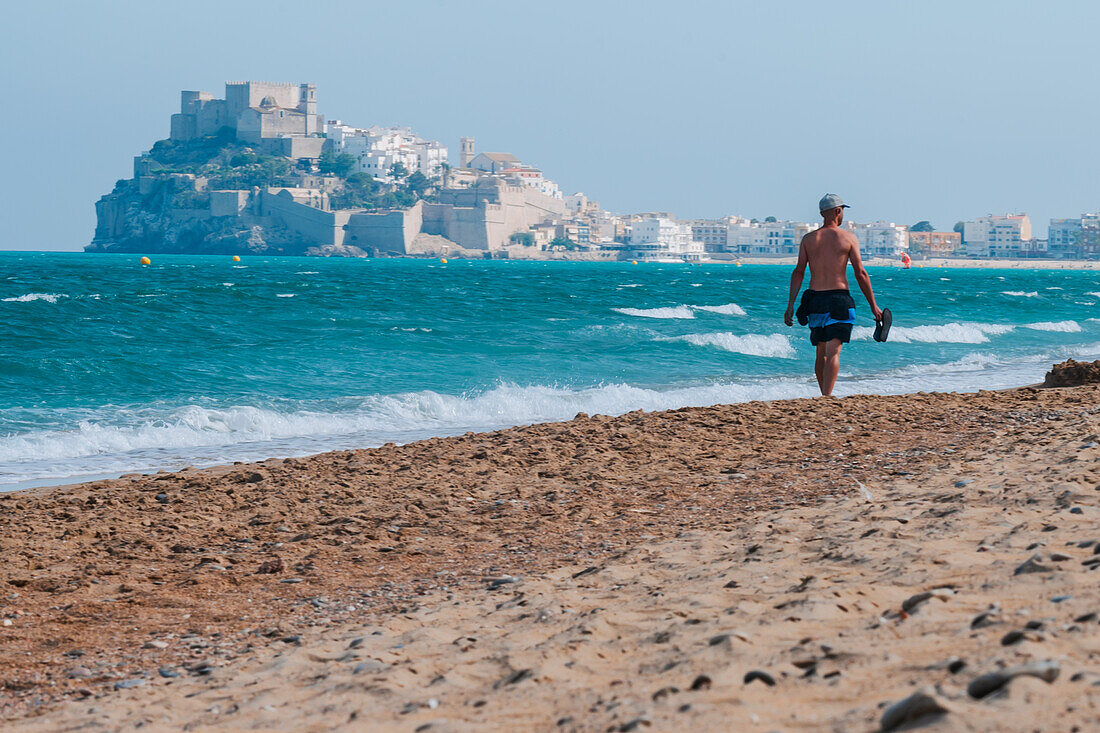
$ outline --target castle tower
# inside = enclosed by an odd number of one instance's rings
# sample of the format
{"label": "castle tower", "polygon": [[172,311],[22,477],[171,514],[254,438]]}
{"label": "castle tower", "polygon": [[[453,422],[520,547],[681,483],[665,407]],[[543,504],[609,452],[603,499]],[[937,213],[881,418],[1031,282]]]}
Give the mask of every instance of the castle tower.
{"label": "castle tower", "polygon": [[316,88],[314,84],[303,83],[299,85],[299,98],[298,111],[310,115],[316,114]]}
{"label": "castle tower", "polygon": [[462,137],[460,140],[460,167],[466,169],[475,156],[475,141],[473,137]]}

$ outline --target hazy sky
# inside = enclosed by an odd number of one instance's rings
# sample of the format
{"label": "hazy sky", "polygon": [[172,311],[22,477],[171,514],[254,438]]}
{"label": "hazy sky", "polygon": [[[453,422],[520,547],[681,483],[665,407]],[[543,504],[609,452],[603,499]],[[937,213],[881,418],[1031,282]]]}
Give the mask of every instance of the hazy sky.
{"label": "hazy sky", "polygon": [[225,80],[309,81],[317,84],[319,113],[358,125],[410,124],[420,135],[445,142],[456,160],[459,136],[475,136],[479,151],[507,151],[539,166],[567,192],[583,191],[614,212],[667,210],[682,218],[740,215],[814,220],[817,199],[829,190],[851,202],[850,219],[906,223],[928,218],[940,229],[982,214],[1027,211],[1041,236],[1049,219],[1100,209],[1100,107],[1096,60],[1100,2],[905,2],[618,2],[422,1],[382,2],[107,2],[6,3],[0,28],[0,68],[7,101],[0,119],[5,164],[0,181],[0,249],[80,249],[95,230],[94,201],[132,171],[132,157],[166,135],[182,88],[222,93]]}

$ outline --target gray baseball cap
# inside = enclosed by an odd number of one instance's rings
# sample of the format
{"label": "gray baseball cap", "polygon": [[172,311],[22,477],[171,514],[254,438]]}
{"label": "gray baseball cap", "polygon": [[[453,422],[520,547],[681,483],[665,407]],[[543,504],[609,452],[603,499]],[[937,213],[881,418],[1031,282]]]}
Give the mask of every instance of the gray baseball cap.
{"label": "gray baseball cap", "polygon": [[829,210],[839,207],[844,208],[849,208],[849,206],[844,203],[839,195],[829,193],[820,199],[819,204],[819,211],[823,212]]}

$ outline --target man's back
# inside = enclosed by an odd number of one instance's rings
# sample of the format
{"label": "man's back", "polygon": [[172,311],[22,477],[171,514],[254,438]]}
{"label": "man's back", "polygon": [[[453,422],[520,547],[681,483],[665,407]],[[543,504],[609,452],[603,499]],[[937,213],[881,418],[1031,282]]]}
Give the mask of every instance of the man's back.
{"label": "man's back", "polygon": [[798,312],[799,323],[810,326],[810,341],[817,349],[815,372],[822,395],[831,395],[839,373],[839,356],[842,345],[849,342],[855,318],[855,303],[849,292],[846,274],[847,264],[851,262],[857,283],[867,299],[877,323],[884,314],[876,305],[868,273],[862,263],[858,241],[852,232],[840,229],[845,205],[837,194],[826,194],[819,203],[824,226],[804,236],[801,242],[798,259],[791,277],[788,303],[784,318],[785,325],[792,326],[796,314],[794,304],[802,284],[807,264],[811,272],[810,288],[804,293]]}
{"label": "man's back", "polygon": [[805,252],[811,275],[810,289],[817,291],[848,289],[846,270],[854,245],[857,241],[853,233],[834,226],[824,226],[807,234],[802,240],[802,246]]}

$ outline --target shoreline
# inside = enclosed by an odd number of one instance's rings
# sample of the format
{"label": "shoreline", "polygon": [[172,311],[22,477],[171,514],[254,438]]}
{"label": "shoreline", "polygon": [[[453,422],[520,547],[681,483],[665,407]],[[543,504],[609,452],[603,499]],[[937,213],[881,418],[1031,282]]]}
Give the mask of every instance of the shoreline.
{"label": "shoreline", "polygon": [[[1027,695],[1059,700],[1090,694],[1094,710],[1100,690],[1068,679],[1086,666],[1080,635],[1061,619],[1100,602],[1097,584],[1076,580],[1091,549],[1066,545],[1100,529],[1094,478],[1098,386],[791,400],[590,417],[378,448],[113,480],[0,495],[0,549],[10,561],[0,567],[0,615],[12,622],[0,628],[0,717],[28,730],[129,729],[137,725],[296,728],[372,720],[383,730],[405,730],[433,721],[460,727],[531,727],[571,716],[570,729],[624,725],[640,715],[659,727],[715,726],[725,719],[787,727],[827,719],[846,729],[862,727],[919,680],[940,680],[943,702],[963,721],[981,720],[985,706],[956,696],[959,679],[924,668],[951,653],[966,657],[966,680],[996,664],[1059,656],[1064,676],[1036,691],[1025,685],[989,719],[1002,724],[1020,711],[1051,715],[1049,703],[1026,705]],[[1007,651],[997,642],[1038,594],[1074,596],[1028,613],[1046,625]],[[907,622],[889,610],[913,594],[948,584],[954,589]],[[1001,602],[1005,619],[981,634],[956,632],[992,601]],[[1036,552],[1065,572],[1012,579],[1012,568]],[[791,665],[792,638],[817,639],[804,649],[818,674]],[[778,684],[744,684],[756,664]],[[936,565],[943,556],[966,557],[966,564]],[[1039,537],[1050,549],[1023,550]],[[1072,560],[1049,560],[1055,549]]]}
{"label": "shoreline", "polygon": [[[130,478],[144,478],[190,471],[212,471],[218,473],[229,470],[235,466],[273,461],[309,459],[346,450],[372,450],[382,446],[375,445],[357,448],[328,450],[289,456],[283,455],[272,456],[259,461],[244,461],[200,463],[179,468],[162,467],[153,469],[68,476],[55,479],[36,479],[0,485],[0,497],[58,490],[74,489],[87,484]],[[453,438],[463,434],[486,435],[501,431],[571,422],[567,419],[523,423],[490,429],[465,430],[420,438],[406,442],[390,441],[386,443],[402,447],[425,441]],[[605,415],[594,412],[593,417],[614,418],[633,413],[652,414],[680,409],[697,409],[754,403],[775,403],[806,399],[819,399],[812,397],[791,397],[705,405],[690,405],[654,410],[637,409],[616,415]],[[903,396],[917,394],[973,394],[987,390],[976,388],[972,390],[958,390],[950,392],[929,391],[876,393],[858,393],[835,396],[840,400],[866,396]],[[1009,392],[1021,389],[1042,387],[1042,382],[996,389],[992,392]]]}

